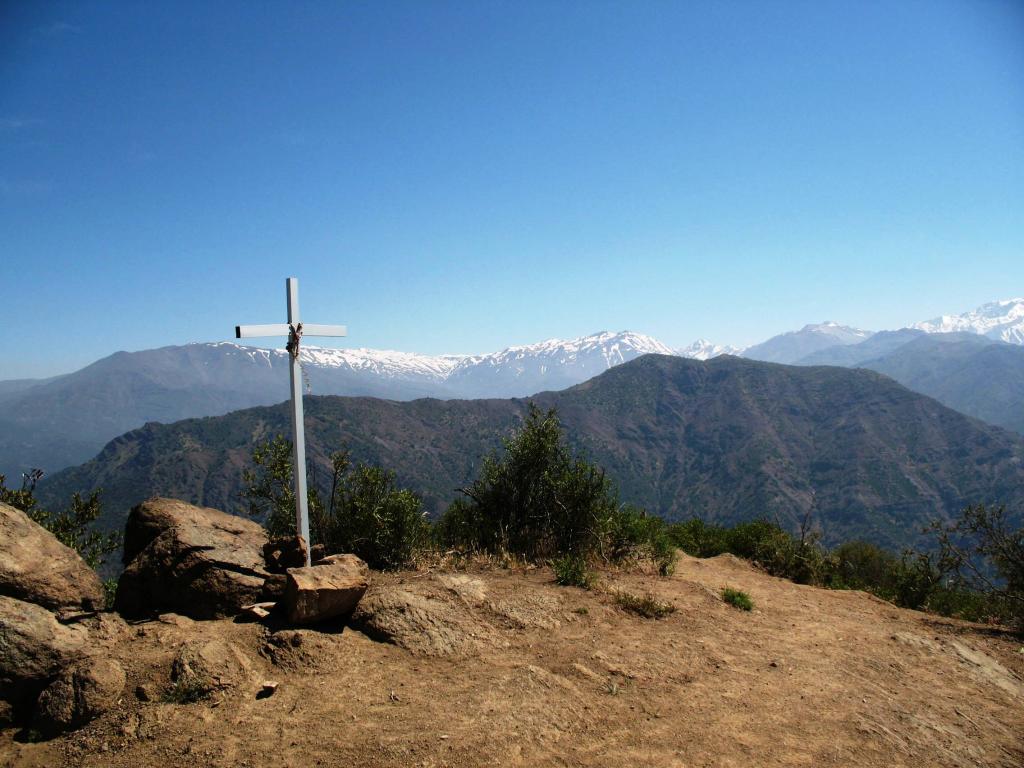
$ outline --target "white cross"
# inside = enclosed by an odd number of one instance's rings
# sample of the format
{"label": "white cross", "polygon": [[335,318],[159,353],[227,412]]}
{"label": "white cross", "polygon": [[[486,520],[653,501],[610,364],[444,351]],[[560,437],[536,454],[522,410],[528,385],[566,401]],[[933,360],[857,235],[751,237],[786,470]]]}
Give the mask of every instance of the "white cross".
{"label": "white cross", "polygon": [[287,335],[290,367],[292,418],[293,468],[296,514],[296,530],[306,543],[306,565],[310,565],[310,546],[303,414],[302,379],[299,357],[299,347],[301,336],[347,336],[346,326],[304,324],[300,321],[298,297],[298,280],[290,276],[286,281],[288,323],[282,324],[235,326],[235,338],[248,338]]}

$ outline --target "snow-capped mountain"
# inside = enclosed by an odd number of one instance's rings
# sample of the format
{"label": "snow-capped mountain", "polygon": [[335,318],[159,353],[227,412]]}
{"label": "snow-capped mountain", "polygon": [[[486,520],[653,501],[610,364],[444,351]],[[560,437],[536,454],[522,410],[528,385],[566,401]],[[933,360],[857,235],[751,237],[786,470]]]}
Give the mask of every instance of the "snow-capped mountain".
{"label": "snow-capped mountain", "polygon": [[928,333],[942,333],[969,332],[1013,344],[1024,345],[1024,297],[986,303],[975,310],[956,315],[944,315],[938,318],[914,324],[910,328],[922,330]]}
{"label": "snow-capped mountain", "polygon": [[817,324],[808,324],[798,331],[781,334],[745,350],[743,356],[751,359],[786,364],[792,364],[813,353],[833,346],[858,344],[872,336],[873,332],[843,325],[830,321]]}
{"label": "snow-capped mountain", "polygon": [[[0,415],[0,473],[15,477],[29,467],[38,466],[50,471],[90,458],[106,441],[150,421],[170,422],[185,418],[220,415],[238,409],[280,402],[288,397],[288,354],[283,350],[244,346],[231,342],[199,343],[111,355],[79,371],[47,381],[33,382],[0,390],[5,412]],[[540,391],[566,388],[646,353],[674,354],[669,347],[646,335],[625,332],[595,334],[571,340],[554,339],[535,344],[511,347],[493,354],[434,356],[387,350],[322,348],[303,344],[301,355],[307,392],[314,395],[368,396],[396,400],[423,398],[500,398],[528,396]]]}
{"label": "snow-capped mountain", "polygon": [[738,355],[742,353],[743,349],[729,345],[722,345],[714,343],[704,339],[698,339],[690,344],[675,351],[678,356],[704,361],[723,355]]}
{"label": "snow-capped mountain", "polygon": [[[348,349],[326,348],[303,344],[300,354],[303,365],[315,368],[344,370],[394,379],[430,380],[443,382],[466,356],[432,356],[406,352],[362,348]],[[245,346],[230,342],[188,345],[215,349],[226,355],[249,359],[256,364],[272,368],[287,363],[287,351],[280,349],[269,349]]]}
{"label": "snow-capped mountain", "polygon": [[[481,355],[445,355],[433,356],[389,350],[325,348],[305,345],[300,352],[304,368],[315,378],[340,373],[391,381],[438,385],[437,396],[464,396],[507,397],[528,395],[545,388],[558,388],[580,382],[614,366],[648,353],[674,355],[672,348],[649,336],[625,331],[617,333],[602,332],[570,340],[552,339],[534,344],[510,347],[498,352]],[[287,364],[287,354],[284,350],[250,347],[228,342],[187,345],[194,348],[205,348],[230,358],[247,359],[258,367],[273,368]],[[318,389],[320,394],[350,394],[328,383]]]}
{"label": "snow-capped mountain", "polygon": [[457,362],[445,382],[448,388],[462,397],[510,397],[523,396],[547,389],[561,389],[586,380],[612,367],[649,353],[671,355],[675,354],[671,348],[652,337],[627,331],[617,333],[603,332],[566,341],[554,339],[530,345],[510,347],[500,352],[478,356],[468,356]]}

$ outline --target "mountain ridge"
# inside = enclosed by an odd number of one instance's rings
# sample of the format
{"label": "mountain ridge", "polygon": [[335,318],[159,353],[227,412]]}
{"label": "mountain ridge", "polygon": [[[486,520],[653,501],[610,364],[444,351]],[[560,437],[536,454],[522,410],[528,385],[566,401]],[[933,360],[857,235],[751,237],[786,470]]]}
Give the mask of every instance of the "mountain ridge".
{"label": "mountain ridge", "polygon": [[[1024,502],[1024,438],[964,416],[871,370],[828,367],[792,367],[726,356],[705,362],[648,354],[564,391],[541,393],[530,399],[543,408],[556,407],[573,444],[606,468],[622,489],[623,498],[671,519],[696,515],[725,523],[766,516],[792,527],[805,513],[818,516],[830,541],[864,537],[898,550],[935,516],[952,516],[962,504],[989,501]],[[484,456],[521,420],[528,402],[524,399],[386,401],[375,398],[327,397],[307,399],[307,439],[314,480],[329,477],[329,453],[347,443],[356,459],[395,469],[400,482],[422,494],[430,510],[438,513],[476,473]],[[43,480],[40,494],[55,502],[73,491],[104,487],[111,528],[120,524],[130,505],[157,493],[238,512],[241,475],[257,442],[288,431],[288,408],[283,404],[165,425],[150,424],[114,439],[91,461]]]}

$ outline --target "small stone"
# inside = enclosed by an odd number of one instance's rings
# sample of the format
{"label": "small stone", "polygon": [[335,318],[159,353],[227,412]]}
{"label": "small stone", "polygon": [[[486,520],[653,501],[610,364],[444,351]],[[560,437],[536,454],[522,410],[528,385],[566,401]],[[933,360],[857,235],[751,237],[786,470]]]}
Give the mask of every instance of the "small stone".
{"label": "small stone", "polygon": [[257,620],[262,620],[267,618],[272,610],[276,606],[276,602],[261,602],[248,605],[242,607],[240,615],[248,617]]}

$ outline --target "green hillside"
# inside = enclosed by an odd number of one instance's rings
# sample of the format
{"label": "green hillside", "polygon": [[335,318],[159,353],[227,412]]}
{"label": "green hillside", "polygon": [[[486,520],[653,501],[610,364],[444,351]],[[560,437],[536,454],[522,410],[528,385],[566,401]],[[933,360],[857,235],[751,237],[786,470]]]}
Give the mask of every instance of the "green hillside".
{"label": "green hillside", "polygon": [[[1024,502],[1024,438],[962,415],[873,371],[825,367],[791,367],[724,356],[707,362],[650,355],[612,369],[580,386],[532,398],[543,407],[557,407],[571,441],[604,466],[618,483],[624,498],[671,519],[695,516],[728,523],[767,515],[791,526],[809,510],[820,522],[828,542],[864,537],[895,549],[913,541],[924,523],[975,501]],[[422,493],[430,510],[437,513],[475,473],[482,456],[518,423],[526,409],[527,400],[502,400],[393,402],[369,398],[315,397],[306,399],[307,433],[316,482],[326,482],[328,454],[346,441],[356,458],[396,469],[400,482]],[[254,444],[275,434],[288,432],[288,413],[284,404],[166,425],[151,424],[115,439],[91,462],[53,475],[40,490],[45,499],[58,500],[74,490],[105,488],[107,526],[120,526],[130,506],[151,495],[167,495],[239,512],[238,490]]]}

